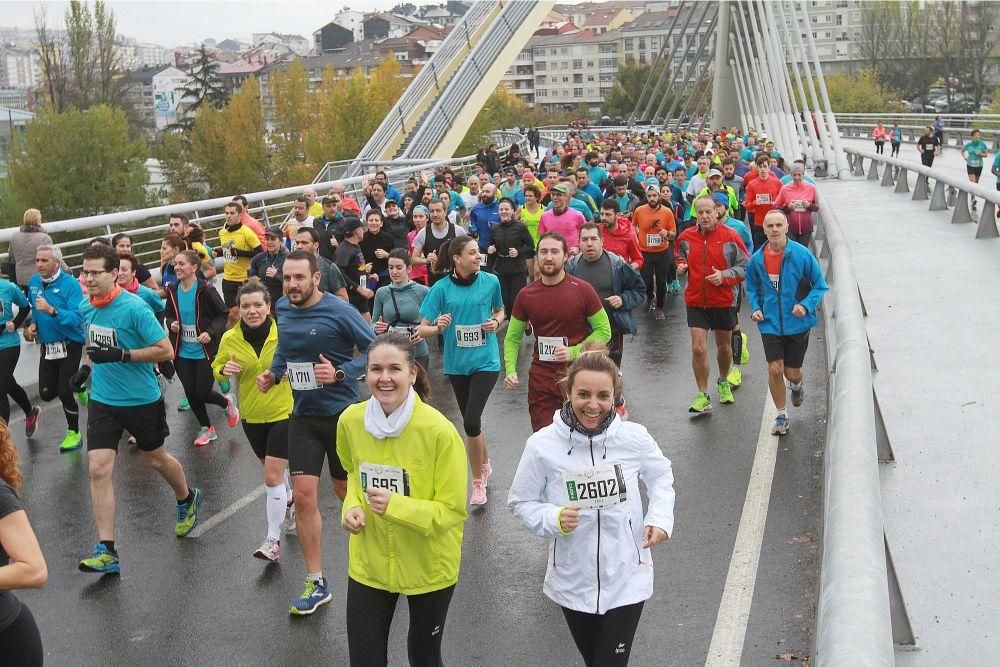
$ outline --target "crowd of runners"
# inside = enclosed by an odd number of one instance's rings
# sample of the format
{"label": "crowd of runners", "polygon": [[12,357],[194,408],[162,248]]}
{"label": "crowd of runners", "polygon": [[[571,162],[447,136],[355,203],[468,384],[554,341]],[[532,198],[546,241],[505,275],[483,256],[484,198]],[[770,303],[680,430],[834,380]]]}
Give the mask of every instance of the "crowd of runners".
{"label": "crowd of runners", "polygon": [[[59,450],[87,449],[96,544],[78,563],[81,571],[113,575],[132,565],[119,553],[115,529],[117,506],[113,473],[119,449],[134,446],[175,494],[175,535],[185,537],[197,527],[205,493],[166,449],[187,446],[169,435],[167,411],[189,411],[200,428],[190,446],[211,447],[220,421],[241,428],[263,471],[267,533],[253,557],[278,562],[286,536],[295,534],[304,559],[305,586],[288,611],[308,616],[332,599],[323,558],[319,484],[327,473],[342,504],[341,527],[350,534],[346,628],[352,665],[386,665],[388,636],[397,598],[404,594],[410,607],[408,658],[413,665],[439,665],[446,615],[458,577],[465,518],[493,494],[507,492],[507,505],[529,531],[550,541],[544,593],[560,606],[586,665],[626,665],[644,602],[653,594],[652,548],[672,535],[674,500],[672,468],[651,433],[630,417],[621,360],[645,316],[647,338],[660,326],[689,328],[695,396],[685,409],[694,419],[735,400],[750,360],[748,335],[760,334],[776,415],[770,432],[783,436],[790,428],[788,401],[799,407],[806,393],[802,367],[826,282],[810,247],[818,197],[802,161],[787,161],[765,135],[733,128],[713,132],[571,133],[559,144],[527,154],[485,149],[473,175],[444,168],[392,185],[381,171],[353,194],[338,186],[321,199],[307,187],[281,225],[262,225],[239,197],[225,205],[217,240],[183,215],[171,216],[157,266],[146,266],[133,254],[128,233],[93,240],[74,275],[52,243],[37,245],[31,278],[0,279],[0,418],[0,565],[4,590],[43,584],[45,562],[17,499],[16,449],[7,426],[10,396],[24,411],[24,436],[34,437],[41,414],[13,377],[23,341],[39,344],[39,400],[60,400],[67,431]],[[523,392],[531,431],[509,491],[490,486],[491,462],[482,417],[489,400],[496,391]],[[0,593],[0,648],[41,646],[30,612],[9,593]],[[428,398],[432,380],[438,393],[450,384],[463,418],[456,428]],[[184,400],[168,406],[163,387],[177,377]],[[685,321],[668,319],[667,299],[684,299]],[[430,357],[440,357],[445,377],[428,377]],[[517,370],[521,354],[531,354],[526,379]],[[40,224],[39,210],[25,212],[25,226]],[[716,375],[708,352],[714,340]]]}

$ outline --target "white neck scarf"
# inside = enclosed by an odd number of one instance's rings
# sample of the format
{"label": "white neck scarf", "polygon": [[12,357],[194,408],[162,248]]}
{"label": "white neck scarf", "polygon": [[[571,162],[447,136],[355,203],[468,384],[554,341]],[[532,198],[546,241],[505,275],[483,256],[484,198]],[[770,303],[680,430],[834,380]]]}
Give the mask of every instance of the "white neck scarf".
{"label": "white neck scarf", "polygon": [[416,392],[410,387],[407,397],[401,405],[390,414],[386,415],[380,403],[374,396],[370,397],[367,403],[364,421],[366,430],[377,439],[383,439],[391,437],[398,437],[406,427],[413,413]]}

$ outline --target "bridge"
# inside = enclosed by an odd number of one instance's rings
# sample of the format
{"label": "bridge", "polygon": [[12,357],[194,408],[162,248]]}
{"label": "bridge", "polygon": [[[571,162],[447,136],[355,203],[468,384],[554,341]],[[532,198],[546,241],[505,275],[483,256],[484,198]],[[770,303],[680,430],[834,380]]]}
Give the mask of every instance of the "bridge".
{"label": "bridge", "polygon": [[[676,536],[657,551],[657,591],[647,606],[633,653],[634,665],[755,665],[809,657],[814,665],[989,664],[995,651],[1000,583],[993,572],[1000,541],[995,537],[998,392],[988,333],[998,330],[996,189],[967,182],[956,146],[978,120],[994,142],[1000,118],[946,116],[948,144],[932,168],[922,167],[911,142],[928,117],[852,116],[831,113],[806,13],[797,2],[722,2],[697,9],[717,34],[711,68],[684,70],[647,83],[628,130],[677,125],[704,106],[707,125],[765,129],[785,157],[802,156],[816,175],[822,202],[814,249],[832,286],[806,368],[810,398],[781,442],[767,431],[772,415],[760,342],[749,327],[752,360],[734,406],[695,423],[683,412],[690,391],[688,343],[680,298],[668,300],[665,326],[639,316],[640,332],[628,345],[623,367],[632,417],[649,428],[674,464],[678,492]],[[181,415],[171,415],[171,449],[210,492],[205,509],[217,521],[197,540],[167,541],[160,529],[169,503],[130,450],[118,485],[126,506],[143,510],[120,520],[135,575],[116,582],[81,580],[74,566],[91,533],[85,457],[55,452],[60,415],[49,405],[38,436],[23,447],[28,506],[50,565],[48,589],[22,595],[41,622],[51,661],[90,664],[155,656],[197,663],[260,660],[283,665],[301,646],[315,647],[315,660],[344,665],[343,580],[333,581],[337,612],[308,625],[287,623],[284,614],[289,592],[299,580],[294,542],[286,548],[286,567],[262,570],[248,556],[258,535],[259,467],[237,431],[226,432],[211,452],[187,447],[196,427]],[[475,158],[452,155],[476,113],[553,3],[479,0],[447,39],[355,160],[326,165],[313,185],[321,194],[337,184],[356,194],[364,176],[383,166],[394,184],[441,164],[471,174]],[[450,664],[573,664],[576,655],[559,616],[539,593],[544,551],[504,510],[500,492],[467,525],[462,579],[453,605],[444,655]],[[138,255],[154,264],[168,213],[187,213],[213,234],[221,224],[222,198],[45,224],[74,266],[87,239],[67,240],[65,232],[130,230]],[[524,393],[497,391],[483,420],[494,444],[497,490],[507,489],[527,434]],[[302,184],[249,194],[251,213],[271,225],[284,221]],[[902,124],[909,132],[899,160],[875,154],[865,137],[878,119]],[[434,357],[435,405],[454,421],[460,419]],[[338,577],[346,557],[346,539],[328,518],[327,542]],[[17,375],[24,385],[35,382],[35,347],[25,345]],[[518,132],[497,130],[497,145],[528,147]],[[711,103],[690,96],[709,77],[712,83]],[[325,516],[335,517],[338,505],[328,492],[322,501]],[[390,654],[401,655],[404,638],[396,627]],[[565,137],[567,128],[546,128],[549,143]],[[181,388],[167,387],[167,404],[176,405]],[[659,103],[670,94],[682,98],[673,109]],[[982,204],[972,218],[970,196]]]}

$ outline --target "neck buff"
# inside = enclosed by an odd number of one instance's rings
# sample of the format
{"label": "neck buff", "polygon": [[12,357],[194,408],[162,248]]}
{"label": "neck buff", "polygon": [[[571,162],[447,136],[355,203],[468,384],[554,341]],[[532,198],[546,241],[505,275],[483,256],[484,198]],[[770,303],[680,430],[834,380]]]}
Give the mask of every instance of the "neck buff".
{"label": "neck buff", "polygon": [[471,286],[478,279],[479,271],[475,272],[470,276],[466,278],[462,277],[455,271],[450,274],[451,281],[460,286]]}
{"label": "neck buff", "polygon": [[271,329],[272,318],[269,314],[264,323],[257,328],[253,328],[248,325],[241,319],[240,326],[244,339],[255,351],[259,355],[266,341]]}
{"label": "neck buff", "polygon": [[103,297],[99,297],[89,296],[90,303],[95,307],[102,308],[109,304],[114,299],[121,294],[121,289],[116,283],[109,292]]}
{"label": "neck buff", "polygon": [[374,396],[370,397],[367,402],[364,418],[365,428],[373,436],[378,439],[383,439],[391,437],[399,437],[410,421],[414,408],[416,391],[411,386],[407,397],[400,406],[390,414],[386,415],[381,405]]}
{"label": "neck buff", "polygon": [[573,431],[578,432],[589,437],[593,437],[605,432],[610,425],[616,414],[614,409],[610,410],[602,419],[596,428],[591,429],[582,425],[579,420],[569,401],[566,401],[560,411],[560,415],[563,421]]}
{"label": "neck buff", "polygon": [[61,268],[57,268],[56,273],[52,277],[48,278],[41,278],[43,284],[49,284],[53,282],[58,279],[61,275]]}
{"label": "neck buff", "polygon": [[131,293],[136,293],[138,289],[139,285],[137,278],[133,276],[132,281],[127,285],[121,286],[122,288]]}

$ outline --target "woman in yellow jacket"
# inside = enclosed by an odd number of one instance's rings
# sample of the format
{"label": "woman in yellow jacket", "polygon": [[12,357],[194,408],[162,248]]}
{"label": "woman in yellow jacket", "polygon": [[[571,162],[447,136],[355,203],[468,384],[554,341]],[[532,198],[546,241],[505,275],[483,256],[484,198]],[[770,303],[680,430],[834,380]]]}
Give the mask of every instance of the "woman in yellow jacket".
{"label": "woman in yellow jacket", "polygon": [[459,573],[467,488],[465,445],[452,423],[422,399],[428,396],[429,387],[424,370],[414,360],[414,347],[408,336],[390,331],[375,338],[368,348],[367,382],[373,396],[367,401],[350,406],[342,413],[337,430],[337,452],[348,475],[348,492],[343,504],[342,525],[351,534],[349,546],[349,576],[347,598],[347,631],[351,667],[388,665],[387,642],[398,595],[407,595],[409,610],[408,656],[410,665],[441,665],[441,643],[447,612]]}
{"label": "woman in yellow jacket", "polygon": [[240,322],[223,334],[212,367],[215,378],[220,381],[236,378],[238,385],[238,397],[243,429],[255,454],[263,463],[266,494],[267,537],[253,556],[271,562],[279,560],[282,530],[295,530],[294,513],[287,478],[288,440],[288,419],[294,405],[289,383],[278,383],[266,395],[257,389],[256,376],[270,367],[278,341],[277,324],[270,315],[270,292],[255,276],[242,285],[237,294]]}

